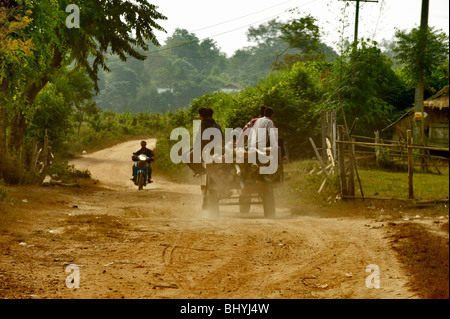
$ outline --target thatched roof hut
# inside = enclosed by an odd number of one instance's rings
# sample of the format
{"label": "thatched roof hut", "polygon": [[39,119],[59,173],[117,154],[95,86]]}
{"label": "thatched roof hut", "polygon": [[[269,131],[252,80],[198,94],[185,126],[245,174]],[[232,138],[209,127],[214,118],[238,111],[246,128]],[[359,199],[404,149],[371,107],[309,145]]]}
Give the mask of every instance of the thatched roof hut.
{"label": "thatched roof hut", "polygon": [[434,95],[425,101],[424,102],[424,106],[425,108],[442,110],[443,109],[449,109],[449,87],[448,85],[439,91]]}
{"label": "thatched roof hut", "polygon": [[[426,142],[428,146],[434,146],[448,148],[449,146],[449,86],[446,86],[424,102],[424,112],[428,115],[424,118]],[[406,142],[406,131],[414,129],[415,113],[414,108],[408,109],[401,117],[384,129],[381,132],[393,131],[392,140],[398,140],[402,142]]]}

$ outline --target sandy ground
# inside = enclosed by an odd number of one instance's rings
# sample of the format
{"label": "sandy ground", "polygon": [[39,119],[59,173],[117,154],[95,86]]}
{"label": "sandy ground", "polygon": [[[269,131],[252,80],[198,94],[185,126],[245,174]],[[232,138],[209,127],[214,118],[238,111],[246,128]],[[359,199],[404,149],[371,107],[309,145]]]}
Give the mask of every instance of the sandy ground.
{"label": "sandy ground", "polygon": [[[276,219],[265,219],[261,207],[252,207],[250,214],[242,215],[236,206],[222,207],[219,218],[211,219],[201,208],[201,193],[199,185],[178,184],[164,179],[154,172],[154,183],[139,192],[131,181],[131,153],[139,148],[139,141],[130,141],[102,151],[86,155],[73,161],[77,169],[88,169],[98,184],[77,188],[51,187],[23,188],[22,201],[16,204],[17,210],[27,208],[27,213],[19,218],[19,224],[14,231],[2,234],[0,241],[2,251],[0,262],[0,298],[81,298],[218,299],[262,298],[279,299],[397,299],[418,298],[407,286],[409,276],[403,270],[390,246],[386,227],[381,227],[381,222],[362,218],[328,218],[294,215],[287,210],[278,209]],[[365,271],[368,265],[376,265],[379,270],[379,288],[369,288],[366,281],[370,273]],[[66,282],[67,276],[79,274],[79,288],[69,288],[73,281]],[[155,141],[149,139],[148,144],[151,149]]]}

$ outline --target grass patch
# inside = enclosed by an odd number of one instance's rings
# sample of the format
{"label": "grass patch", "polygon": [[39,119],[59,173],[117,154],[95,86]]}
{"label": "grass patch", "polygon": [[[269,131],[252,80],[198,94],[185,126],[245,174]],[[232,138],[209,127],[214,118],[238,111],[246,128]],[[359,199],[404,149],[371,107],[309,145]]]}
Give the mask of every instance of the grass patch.
{"label": "grass patch", "polygon": [[[316,215],[332,217],[354,216],[373,217],[382,209],[386,211],[399,210],[404,211],[409,204],[403,201],[391,201],[371,199],[359,200],[340,200],[340,182],[337,169],[320,193],[318,191],[325,178],[323,173],[316,174],[321,171],[318,161],[313,160],[291,162],[285,165],[285,181],[283,185],[275,190],[278,206],[289,208],[295,214],[306,215]],[[359,167],[358,171],[365,196],[379,198],[395,198],[408,199],[408,177],[407,172],[395,172],[371,168],[371,169]],[[449,198],[449,175],[448,170],[441,170],[442,175],[430,173],[414,173],[414,191],[416,199],[427,200],[436,200]],[[355,175],[355,189],[357,197],[361,195],[357,179]],[[434,205],[437,211],[444,210],[448,212],[448,208]],[[376,206],[378,209],[368,209]],[[426,213],[421,211],[420,215]]]}
{"label": "grass patch", "polygon": [[[365,196],[374,196],[392,198],[408,198],[408,174],[404,172],[393,172],[381,170],[370,169],[359,169],[358,171]],[[413,176],[413,181],[414,195],[415,199],[423,200],[444,199],[448,198],[449,194],[449,174],[448,169],[443,174],[421,173],[416,172]]]}
{"label": "grass patch", "polygon": [[[325,186],[321,193],[317,193],[325,177],[323,173],[319,175],[317,174],[321,169],[317,161],[311,160],[306,161],[296,161],[285,165],[285,172],[286,180],[281,192],[279,192],[279,196],[288,202],[306,204],[324,204],[334,202],[336,197],[340,192],[340,182],[336,172],[331,178],[331,182],[327,181]],[[408,198],[408,175],[404,172],[394,172],[383,170],[359,168],[358,171],[362,186],[363,191],[365,196],[370,196],[390,198]],[[415,199],[428,200],[448,199],[449,195],[449,172],[448,168],[442,174],[424,173],[415,172],[413,182]],[[357,178],[355,177],[355,188],[357,195],[361,195]]]}
{"label": "grass patch", "polygon": [[[406,223],[392,226],[395,230],[395,235],[392,236],[393,247],[398,253],[402,262],[410,273],[412,278],[411,282],[412,288],[418,291],[422,298],[431,299],[449,299],[449,242],[447,238],[430,233],[421,225],[413,223]],[[448,222],[442,226],[448,231]]]}

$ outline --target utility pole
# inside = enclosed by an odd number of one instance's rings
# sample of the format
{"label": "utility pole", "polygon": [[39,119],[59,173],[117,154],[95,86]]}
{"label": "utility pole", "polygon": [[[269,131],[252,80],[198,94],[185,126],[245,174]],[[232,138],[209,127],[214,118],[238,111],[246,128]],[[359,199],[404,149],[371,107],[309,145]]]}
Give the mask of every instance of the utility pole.
{"label": "utility pole", "polygon": [[360,2],[379,2],[376,0],[342,0],[345,1],[356,1],[356,6],[355,21],[355,25],[354,40],[354,44],[356,45],[358,38],[358,30],[359,16],[359,12]]}
{"label": "utility pole", "polygon": [[[420,31],[419,35],[420,37],[419,41],[420,47],[420,72],[419,76],[415,90],[415,103],[414,108],[415,112],[413,130],[413,140],[415,144],[419,144],[426,147],[425,124],[424,101],[424,85],[423,64],[427,41],[428,25],[429,0],[422,0],[421,17]],[[421,158],[421,162],[422,170],[425,170],[426,168],[425,150],[421,150],[422,157]]]}
{"label": "utility pole", "polygon": [[[424,122],[424,109],[423,105],[424,95],[424,86],[423,67],[423,63],[421,63],[420,70],[419,79],[418,77],[415,92],[415,98],[414,109],[416,114],[414,124],[413,139],[416,144],[420,144],[425,145]],[[421,46],[420,51],[420,60],[423,61],[424,56],[425,52],[427,33],[428,26],[428,22],[429,0],[422,0],[421,18],[420,31],[421,37],[420,42]]]}

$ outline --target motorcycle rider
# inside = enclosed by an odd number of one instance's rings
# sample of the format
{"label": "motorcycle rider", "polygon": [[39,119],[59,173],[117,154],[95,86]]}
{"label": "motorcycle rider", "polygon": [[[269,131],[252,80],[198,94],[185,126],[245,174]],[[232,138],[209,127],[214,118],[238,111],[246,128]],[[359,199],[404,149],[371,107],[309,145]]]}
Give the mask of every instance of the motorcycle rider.
{"label": "motorcycle rider", "polygon": [[[154,152],[147,148],[146,147],[147,144],[146,141],[141,141],[141,149],[134,153],[133,152],[133,157],[143,154],[149,157],[147,171],[148,183],[152,183],[151,177],[152,171],[151,162],[154,161]],[[135,180],[136,172],[136,165],[133,165],[133,176],[131,180],[133,181]]]}

